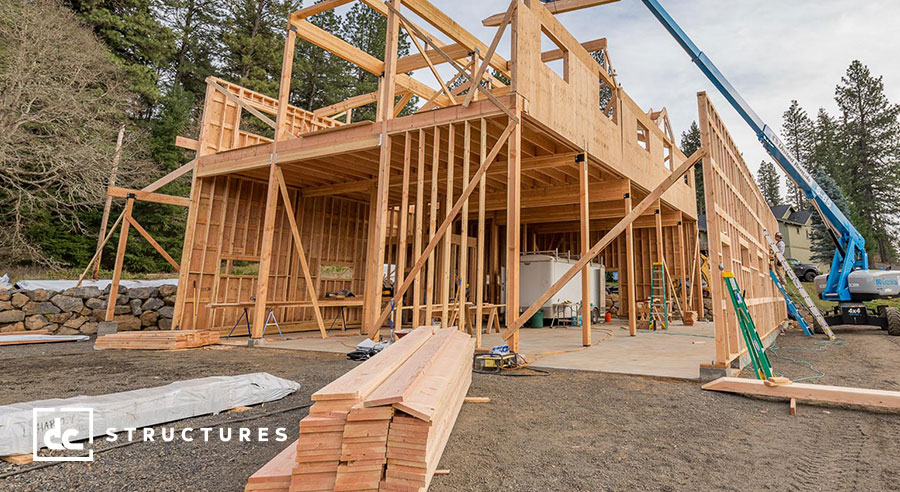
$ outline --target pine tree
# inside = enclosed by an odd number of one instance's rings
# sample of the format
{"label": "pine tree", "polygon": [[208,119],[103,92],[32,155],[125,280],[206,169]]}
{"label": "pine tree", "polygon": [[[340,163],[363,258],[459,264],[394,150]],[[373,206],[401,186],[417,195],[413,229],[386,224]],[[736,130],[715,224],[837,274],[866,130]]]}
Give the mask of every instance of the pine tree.
{"label": "pine tree", "polygon": [[[680,146],[681,150],[685,155],[689,156],[702,146],[701,133],[696,121],[693,121],[688,131],[682,132]],[[695,188],[698,214],[705,214],[706,210],[703,175],[702,168],[702,160],[694,166]]]}
{"label": "pine tree", "polygon": [[215,58],[220,50],[221,25],[223,20],[222,12],[224,4],[223,0],[161,0],[160,17],[172,31],[175,38],[175,51],[170,69],[171,79],[170,86],[181,86],[187,93],[200,98],[206,91],[205,77],[216,74]]}
{"label": "pine tree", "polygon": [[897,198],[900,187],[900,106],[889,101],[884,92],[882,77],[873,77],[868,68],[859,61],[854,60],[836,88],[835,99],[842,114],[839,133],[842,167],[841,180],[846,188],[849,207],[856,226],[866,239],[870,252],[874,249],[882,261],[890,261],[896,257],[897,244],[891,233],[897,231],[900,202]]}
{"label": "pine tree", "polygon": [[[327,51],[306,41],[298,40],[293,64],[291,102],[298,107],[311,110],[338,102],[352,96],[352,79],[349,63]],[[342,19],[332,11],[326,11],[309,19],[311,23],[331,33],[339,33],[342,27]]]}
{"label": "pine tree", "polygon": [[761,162],[757,175],[758,185],[769,207],[781,204],[780,188],[779,183],[779,176],[773,163],[765,160]]}
{"label": "pine tree", "polygon": [[[813,261],[829,264],[833,258],[836,246],[817,211],[813,211],[811,219],[811,229],[810,236],[812,257]],[[824,167],[817,167],[813,172],[813,177],[818,184],[834,203],[846,216],[849,212],[847,202],[841,189],[833,178],[829,175]]]}
{"label": "pine tree", "polygon": [[92,27],[94,32],[108,47],[117,63],[124,68],[128,78],[130,91],[140,96],[143,103],[142,114],[145,118],[149,116],[160,95],[158,84],[159,75],[168,67],[174,52],[174,37],[171,30],[162,25],[155,15],[155,11],[158,6],[158,0],[68,0],[67,3],[78,16]]}
{"label": "pine tree", "polygon": [[[783,120],[782,135],[792,157],[804,168],[809,170],[809,161],[812,149],[813,131],[813,124],[805,110],[800,107],[797,100],[792,100],[790,107],[783,114]],[[788,179],[787,202],[801,210],[807,209],[808,205],[802,191],[794,184],[792,180]]]}
{"label": "pine tree", "polygon": [[228,3],[221,38],[224,50],[221,55],[223,59],[222,73],[225,78],[247,88],[277,98],[279,88],[285,37],[286,17],[299,6],[299,2],[288,0],[234,0]]}
{"label": "pine tree", "polygon": [[840,152],[837,137],[838,125],[830,115],[822,108],[820,108],[814,125],[814,133],[812,150],[810,157],[809,165],[812,171],[823,169],[828,176],[836,176],[839,171],[839,162]]}

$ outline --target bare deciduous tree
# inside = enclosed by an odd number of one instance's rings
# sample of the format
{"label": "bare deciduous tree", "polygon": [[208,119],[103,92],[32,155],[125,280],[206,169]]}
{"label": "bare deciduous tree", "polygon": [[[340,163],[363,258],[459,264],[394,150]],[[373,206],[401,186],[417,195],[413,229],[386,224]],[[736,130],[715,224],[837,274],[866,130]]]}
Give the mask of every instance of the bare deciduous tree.
{"label": "bare deciduous tree", "polygon": [[[0,263],[27,260],[48,264],[53,264],[27,232],[37,217],[50,215],[59,221],[59,227],[84,232],[77,213],[98,207],[104,198],[107,181],[111,169],[117,130],[125,119],[132,97],[123,88],[123,75],[112,61],[106,49],[74,15],[55,0],[14,1],[2,0],[0,4]],[[118,173],[120,182],[129,184],[141,172],[135,162],[135,144],[127,141]]]}

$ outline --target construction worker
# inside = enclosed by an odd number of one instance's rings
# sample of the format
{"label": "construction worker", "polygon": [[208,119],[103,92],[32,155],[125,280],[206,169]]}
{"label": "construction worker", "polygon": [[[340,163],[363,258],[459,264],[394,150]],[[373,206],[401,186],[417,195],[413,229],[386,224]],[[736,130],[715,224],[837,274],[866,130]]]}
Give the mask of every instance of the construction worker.
{"label": "construction worker", "polygon": [[782,236],[781,232],[776,232],[775,237],[775,241],[776,247],[781,254],[782,255],[784,255],[786,246]]}

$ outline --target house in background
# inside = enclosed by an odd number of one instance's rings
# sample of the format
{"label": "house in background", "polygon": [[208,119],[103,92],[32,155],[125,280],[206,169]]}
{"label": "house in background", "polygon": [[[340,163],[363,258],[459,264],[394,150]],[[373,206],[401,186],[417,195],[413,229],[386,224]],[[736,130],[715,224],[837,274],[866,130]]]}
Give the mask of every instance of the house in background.
{"label": "house in background", "polygon": [[811,229],[810,223],[812,214],[812,210],[797,210],[793,205],[779,205],[770,207],[778,222],[785,244],[785,258],[792,258],[804,263],[813,263],[811,256],[811,243],[810,239]]}

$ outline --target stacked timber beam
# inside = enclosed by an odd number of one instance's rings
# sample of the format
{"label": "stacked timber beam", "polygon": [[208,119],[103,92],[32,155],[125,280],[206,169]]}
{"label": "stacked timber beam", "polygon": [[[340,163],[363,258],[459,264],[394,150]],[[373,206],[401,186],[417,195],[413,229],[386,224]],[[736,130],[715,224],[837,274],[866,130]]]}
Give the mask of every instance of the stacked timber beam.
{"label": "stacked timber beam", "polygon": [[138,332],[127,332],[111,334],[98,337],[95,342],[94,349],[121,349],[144,350],[169,350],[197,348],[218,343],[219,339],[219,332],[196,330],[174,330],[172,331]]}
{"label": "stacked timber beam", "polygon": [[[250,478],[245,490],[301,491],[426,490],[440,459],[471,382],[471,358],[474,352],[474,338],[454,328],[419,327],[418,328],[314,394],[310,414],[300,422],[300,436],[293,451],[284,451]],[[293,468],[288,470],[286,462],[293,455]]]}

